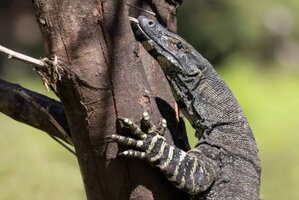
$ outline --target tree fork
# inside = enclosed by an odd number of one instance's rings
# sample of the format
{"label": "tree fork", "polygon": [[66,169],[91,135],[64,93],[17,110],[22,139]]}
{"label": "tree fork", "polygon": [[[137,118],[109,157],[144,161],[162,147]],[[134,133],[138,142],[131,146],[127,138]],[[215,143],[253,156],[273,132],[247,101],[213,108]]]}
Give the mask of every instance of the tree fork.
{"label": "tree fork", "polygon": [[[134,0],[130,1],[112,0],[108,1],[98,0],[87,0],[83,2],[79,0],[55,0],[51,1],[41,0],[34,0],[37,18],[46,46],[46,50],[49,55],[58,57],[59,63],[59,69],[58,74],[60,78],[51,83],[55,86],[57,94],[63,103],[82,175],[88,200],[110,199],[115,200],[140,199],[187,199],[186,195],[172,186],[156,169],[152,168],[146,163],[117,157],[119,147],[107,137],[117,131],[116,116],[129,116],[136,120],[140,118],[143,111],[148,111],[154,119],[160,119],[162,113],[169,123],[169,128],[173,134],[184,128],[178,122],[179,117],[175,102],[162,72],[155,61],[144,51],[139,43],[135,41],[130,25],[129,16],[134,15],[146,14],[142,9],[156,13],[159,20],[174,30],[176,25],[175,6],[175,1],[142,1]],[[168,131],[166,138],[172,142],[171,135]]]}

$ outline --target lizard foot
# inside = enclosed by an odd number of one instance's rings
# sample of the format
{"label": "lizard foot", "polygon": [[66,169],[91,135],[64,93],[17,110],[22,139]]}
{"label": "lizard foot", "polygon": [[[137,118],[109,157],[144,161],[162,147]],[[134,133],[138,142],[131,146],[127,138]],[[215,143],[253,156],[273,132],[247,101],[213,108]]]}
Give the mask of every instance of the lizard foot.
{"label": "lizard foot", "polygon": [[[210,168],[209,161],[202,156],[199,158],[204,159],[203,162],[194,155],[190,155],[186,152],[174,146],[167,143],[163,135],[166,129],[166,119],[161,119],[157,126],[153,124],[148,113],[143,113],[143,116],[140,122],[140,127],[130,119],[126,118],[117,118],[121,123],[121,129],[127,129],[132,135],[126,136],[111,134],[112,141],[113,140],[120,144],[130,147],[129,149],[119,153],[120,156],[130,158],[134,158],[147,161],[152,165],[160,169],[167,179],[173,183],[176,187],[185,191],[192,195],[193,195],[205,190],[211,185],[210,177],[215,177],[210,175],[205,171]],[[208,183],[205,182],[208,178]]]}
{"label": "lizard foot", "polygon": [[[146,160],[151,163],[152,163],[160,159],[160,158],[164,152],[165,146],[167,145],[166,140],[163,135],[167,127],[166,119],[161,119],[157,126],[153,124],[149,115],[147,112],[145,112],[140,122],[140,127],[136,124],[130,119],[126,118],[118,118],[122,125],[122,128],[129,130],[130,133],[132,133],[133,137],[127,137],[113,134],[111,137],[113,140],[119,143],[133,148],[120,153],[119,155],[127,157],[133,157]],[[138,150],[132,150],[136,148]]]}

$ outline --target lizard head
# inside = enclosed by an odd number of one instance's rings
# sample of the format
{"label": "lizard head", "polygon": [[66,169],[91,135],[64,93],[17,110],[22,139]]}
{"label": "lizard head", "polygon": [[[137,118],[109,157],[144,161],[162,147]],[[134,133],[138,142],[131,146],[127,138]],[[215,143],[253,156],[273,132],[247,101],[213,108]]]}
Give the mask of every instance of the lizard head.
{"label": "lizard head", "polygon": [[[136,39],[140,41],[144,47],[159,63],[171,87],[174,97],[183,113],[200,134],[206,128],[223,122],[224,124],[228,121],[238,121],[242,113],[237,103],[230,90],[217,74],[209,62],[189,44],[183,39],[176,34],[169,31],[156,21],[140,15],[133,23],[133,28]],[[235,106],[237,109],[230,109]]]}
{"label": "lizard head", "polygon": [[159,63],[165,74],[167,78],[180,75],[186,77],[192,77],[196,76],[201,73],[200,65],[198,67],[198,59],[201,58],[204,60],[200,55],[198,55],[197,51],[183,39],[177,35],[169,31],[164,27],[156,21],[150,19],[144,16],[140,16],[139,15],[135,33],[137,39],[142,43],[144,47]]}

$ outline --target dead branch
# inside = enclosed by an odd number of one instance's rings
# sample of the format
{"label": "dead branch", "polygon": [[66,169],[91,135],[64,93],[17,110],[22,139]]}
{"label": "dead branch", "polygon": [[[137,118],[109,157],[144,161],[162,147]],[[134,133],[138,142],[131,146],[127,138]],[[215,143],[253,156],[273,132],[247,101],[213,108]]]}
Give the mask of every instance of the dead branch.
{"label": "dead branch", "polygon": [[72,144],[69,129],[65,115],[64,110],[62,103],[61,103],[43,95],[37,93],[24,88],[19,85],[6,82],[7,81],[0,80],[0,112],[1,112],[14,119],[29,125],[46,132],[51,136],[56,137],[70,144]]}
{"label": "dead branch", "polygon": [[16,59],[21,61],[32,65],[38,68],[44,68],[48,65],[40,59],[36,59],[23,54],[17,52],[7,48],[0,45],[0,53],[1,53],[8,56],[8,59]]}

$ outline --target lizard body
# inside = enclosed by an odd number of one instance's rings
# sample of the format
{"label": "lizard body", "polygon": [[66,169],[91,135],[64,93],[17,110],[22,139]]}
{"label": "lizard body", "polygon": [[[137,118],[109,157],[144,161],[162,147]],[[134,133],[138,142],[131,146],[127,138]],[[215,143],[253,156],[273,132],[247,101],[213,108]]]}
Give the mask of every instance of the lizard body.
{"label": "lizard body", "polygon": [[260,166],[256,144],[250,127],[237,101],[229,88],[217,74],[209,62],[181,37],[169,31],[157,22],[140,15],[135,28],[135,35],[145,48],[159,63],[171,87],[174,97],[183,113],[195,129],[199,140],[195,148],[186,152],[176,147],[167,144],[163,136],[165,128],[165,122],[157,128],[152,124],[147,113],[144,114],[140,128],[128,119],[120,119],[126,127],[139,139],[135,139],[112,134],[112,138],[120,143],[139,149],[140,151],[130,149],[120,154],[124,156],[142,159],[161,169],[164,174],[176,187],[189,193],[194,199],[223,200],[231,199],[242,200],[254,200],[259,198]]}

